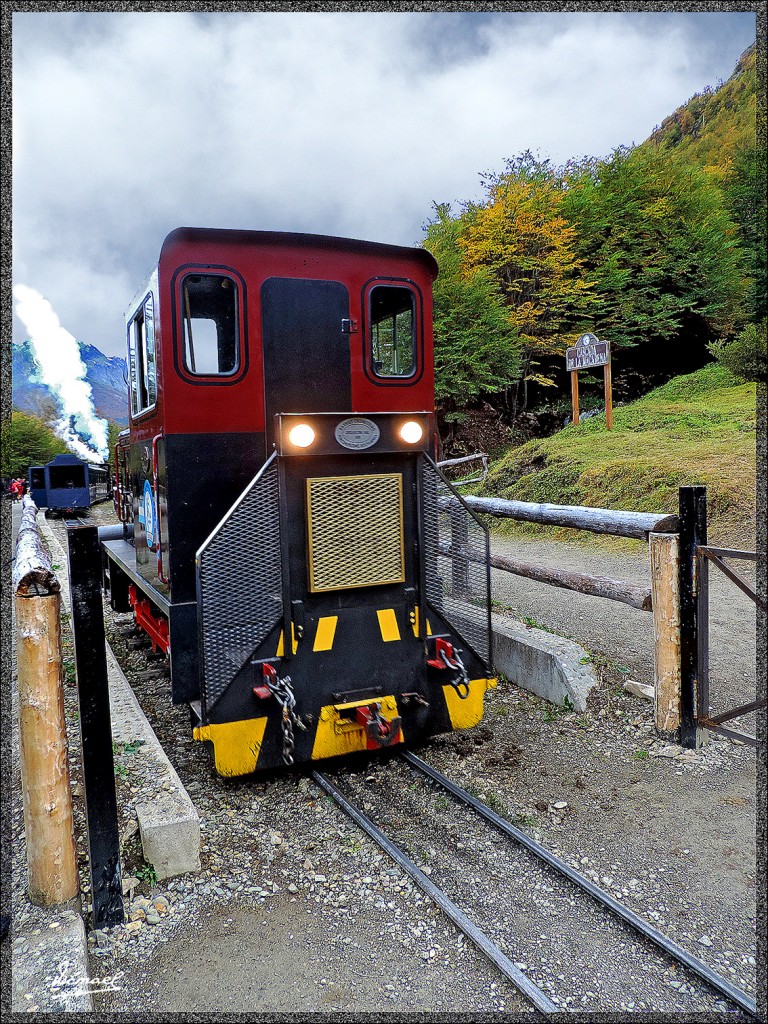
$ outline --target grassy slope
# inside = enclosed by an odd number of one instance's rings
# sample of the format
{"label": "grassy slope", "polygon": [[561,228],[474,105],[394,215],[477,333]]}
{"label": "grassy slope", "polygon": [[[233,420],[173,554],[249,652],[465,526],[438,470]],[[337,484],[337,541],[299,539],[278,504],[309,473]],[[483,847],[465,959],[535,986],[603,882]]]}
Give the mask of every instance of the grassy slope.
{"label": "grassy slope", "polygon": [[[754,547],[756,468],[756,385],[740,381],[720,366],[712,364],[695,373],[676,378],[633,403],[614,409],[613,431],[606,431],[604,415],[567,427],[550,437],[525,443],[494,463],[482,489],[484,494],[519,500],[643,511],[676,512],[680,485],[704,484],[707,488],[711,540]],[[514,526],[525,533],[539,533],[546,528]]]}

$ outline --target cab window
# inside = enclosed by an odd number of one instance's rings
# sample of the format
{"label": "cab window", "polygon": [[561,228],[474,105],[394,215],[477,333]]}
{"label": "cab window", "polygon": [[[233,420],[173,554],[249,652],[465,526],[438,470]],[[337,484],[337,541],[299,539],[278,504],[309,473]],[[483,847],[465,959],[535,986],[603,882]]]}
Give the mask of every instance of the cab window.
{"label": "cab window", "polygon": [[128,329],[128,349],[132,416],[136,417],[154,407],[157,400],[157,364],[155,339],[153,299],[150,293],[129,322]]}
{"label": "cab window", "polygon": [[416,318],[415,295],[409,288],[391,285],[376,285],[369,291],[369,349],[372,368],[375,375],[380,378],[409,378],[416,372]]}
{"label": "cab window", "polygon": [[182,334],[183,365],[188,374],[199,376],[230,376],[239,370],[240,349],[238,334],[237,301],[237,285],[230,277],[216,274],[189,274],[181,281],[180,310],[183,327]]}

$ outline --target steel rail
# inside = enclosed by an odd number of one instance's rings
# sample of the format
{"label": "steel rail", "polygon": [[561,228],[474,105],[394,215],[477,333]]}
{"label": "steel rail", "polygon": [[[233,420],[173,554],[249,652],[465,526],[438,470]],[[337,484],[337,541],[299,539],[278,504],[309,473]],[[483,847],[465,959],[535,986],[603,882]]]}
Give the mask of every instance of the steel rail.
{"label": "steel rail", "polygon": [[413,768],[443,788],[509,837],[513,839],[587,893],[602,905],[624,921],[754,1018],[758,1019],[756,1002],[679,945],[660,932],[569,865],[452,781],[437,770],[409,751],[402,751],[400,756]]}
{"label": "steel rail", "polygon": [[317,771],[312,771],[312,778],[409,876],[426,894],[524,996],[542,1013],[564,1012],[553,1001],[520,970],[513,963],[417,866],[410,858],[384,835],[370,819],[347,800],[326,776]]}

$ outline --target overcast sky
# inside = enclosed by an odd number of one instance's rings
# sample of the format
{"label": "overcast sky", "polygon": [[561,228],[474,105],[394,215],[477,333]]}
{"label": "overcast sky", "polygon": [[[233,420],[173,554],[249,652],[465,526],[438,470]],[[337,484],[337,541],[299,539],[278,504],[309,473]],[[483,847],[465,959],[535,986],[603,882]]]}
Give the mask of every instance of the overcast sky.
{"label": "overcast sky", "polygon": [[[419,243],[434,202],[459,203],[482,195],[478,176],[527,149],[558,162],[586,154],[604,156],[617,146],[642,142],[666,116],[695,93],[729,78],[740,55],[755,39],[754,13],[284,13],[15,13],[13,17],[13,280],[45,295],[67,330],[110,355],[124,355],[123,313],[155,262],[166,233],[179,225],[319,232],[407,245]],[[13,315],[13,341],[24,340],[25,326]]]}

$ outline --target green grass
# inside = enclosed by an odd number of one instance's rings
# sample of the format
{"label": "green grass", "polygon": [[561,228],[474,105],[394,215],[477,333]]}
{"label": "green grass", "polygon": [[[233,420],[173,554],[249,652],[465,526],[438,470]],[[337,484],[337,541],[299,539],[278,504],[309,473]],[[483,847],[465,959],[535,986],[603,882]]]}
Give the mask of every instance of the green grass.
{"label": "green grass", "polygon": [[137,878],[143,883],[147,885],[150,890],[154,889],[157,885],[158,881],[158,877],[154,866],[145,861],[134,873]]}
{"label": "green grass", "polygon": [[[678,487],[699,484],[706,486],[710,525],[718,539],[731,536],[748,538],[754,529],[756,476],[756,384],[743,382],[717,364],[711,364],[693,374],[678,377],[634,402],[614,409],[613,430],[606,430],[604,414],[565,428],[547,438],[534,440],[510,451],[492,465],[481,493],[509,499],[672,514],[678,510]],[[510,530],[519,534],[554,537],[552,528],[513,523]],[[577,531],[568,530],[557,532],[575,540]]]}

